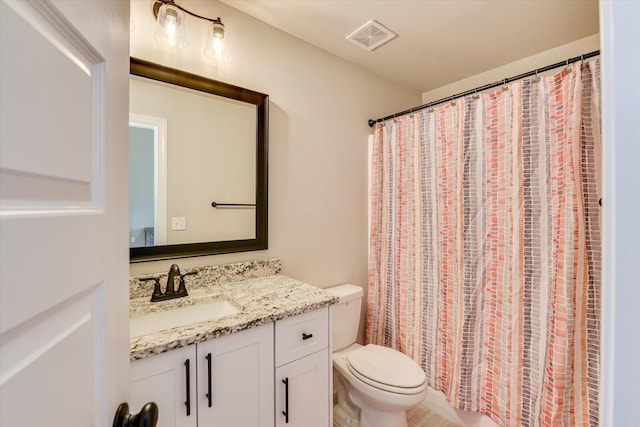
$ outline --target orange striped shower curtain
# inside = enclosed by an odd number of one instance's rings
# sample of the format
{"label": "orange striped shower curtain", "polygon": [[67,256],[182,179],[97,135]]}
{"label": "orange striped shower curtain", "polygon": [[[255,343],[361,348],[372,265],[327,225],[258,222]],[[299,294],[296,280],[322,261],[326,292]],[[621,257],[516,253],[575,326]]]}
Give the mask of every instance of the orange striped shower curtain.
{"label": "orange striped shower curtain", "polygon": [[598,426],[601,247],[599,201],[600,153],[600,94],[599,59],[575,64],[552,77],[519,81],[487,95],[471,96],[376,125],[373,150],[367,342],[393,347],[414,358],[424,368],[430,386],[443,392],[454,407],[486,414],[502,426]]}

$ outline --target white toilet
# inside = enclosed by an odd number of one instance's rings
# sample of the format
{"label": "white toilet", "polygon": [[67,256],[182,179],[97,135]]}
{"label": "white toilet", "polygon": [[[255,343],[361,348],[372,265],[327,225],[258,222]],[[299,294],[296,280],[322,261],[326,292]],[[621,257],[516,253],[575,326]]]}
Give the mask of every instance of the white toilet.
{"label": "white toilet", "polygon": [[338,400],[334,408],[334,427],[407,427],[406,411],[420,404],[424,399],[427,393],[425,373],[415,361],[396,350],[371,344],[364,346],[356,343],[363,292],[361,288],[354,285],[346,284],[325,289],[330,294],[339,297],[339,303],[331,306],[334,379],[334,385],[338,393]]}

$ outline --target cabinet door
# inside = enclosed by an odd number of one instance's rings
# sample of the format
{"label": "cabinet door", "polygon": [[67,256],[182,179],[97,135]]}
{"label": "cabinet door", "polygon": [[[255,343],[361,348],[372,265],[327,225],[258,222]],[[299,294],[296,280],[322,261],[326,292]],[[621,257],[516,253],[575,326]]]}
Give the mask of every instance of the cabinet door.
{"label": "cabinet door", "polygon": [[282,366],[276,369],[275,383],[276,395],[276,427],[329,427],[330,398],[329,387],[329,356],[328,349],[323,350]]}
{"label": "cabinet door", "polygon": [[198,372],[198,415],[199,427],[264,427],[273,426],[273,323],[201,343],[197,344]]}
{"label": "cabinet door", "polygon": [[160,409],[157,427],[196,427],[197,421],[196,400],[195,396],[196,388],[196,346],[192,345],[136,361],[131,363],[131,391],[130,408],[141,408],[146,402],[155,401]]}

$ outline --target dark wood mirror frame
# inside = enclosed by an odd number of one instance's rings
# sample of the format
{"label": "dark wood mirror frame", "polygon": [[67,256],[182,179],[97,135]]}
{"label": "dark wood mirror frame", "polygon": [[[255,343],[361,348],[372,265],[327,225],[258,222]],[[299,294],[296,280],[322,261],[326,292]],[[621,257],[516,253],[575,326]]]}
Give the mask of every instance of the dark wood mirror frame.
{"label": "dark wood mirror frame", "polygon": [[254,239],[236,240],[194,243],[130,248],[130,262],[137,262],[238,252],[268,249],[267,230],[268,198],[268,95],[204,77],[132,57],[130,61],[130,74],[180,86],[256,105],[256,195],[255,220],[256,234]]}

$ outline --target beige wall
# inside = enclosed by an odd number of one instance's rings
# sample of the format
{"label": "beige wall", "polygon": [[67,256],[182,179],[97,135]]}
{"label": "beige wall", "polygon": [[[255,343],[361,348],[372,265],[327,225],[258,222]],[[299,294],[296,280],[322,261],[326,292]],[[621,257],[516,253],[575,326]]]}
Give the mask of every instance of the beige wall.
{"label": "beige wall", "polygon": [[[270,99],[269,196],[269,250],[178,260],[181,267],[232,262],[271,257],[281,257],[284,274],[317,286],[324,287],[349,282],[366,287],[367,276],[367,138],[371,131],[367,124],[368,118],[375,118],[419,104],[420,94],[395,85],[238,11],[215,1],[195,2],[193,9],[204,14],[221,17],[227,29],[226,45],[230,54],[225,63],[216,65],[214,61],[203,56],[197,20],[188,19],[189,47],[176,53],[161,50],[153,38],[152,19],[148,1],[132,0],[132,17],[136,29],[131,35],[131,55],[269,94]],[[171,261],[131,264],[131,274],[168,270]]]}
{"label": "beige wall", "polygon": [[[256,109],[253,105],[133,76],[130,80],[130,113],[163,118],[167,120],[167,243],[172,244],[227,240],[255,239],[255,209],[213,209],[210,202],[227,203],[255,203],[256,182],[255,149]],[[186,221],[186,230],[172,230],[172,217],[183,217]]]}
{"label": "beige wall", "polygon": [[[422,103],[424,104],[441,99],[507,78],[521,74],[574,57],[597,50],[598,50],[600,45],[598,33],[593,35],[543,52],[467,78],[433,90],[422,93]],[[549,73],[559,72],[556,70]]]}

